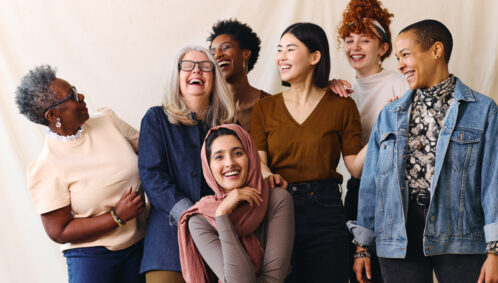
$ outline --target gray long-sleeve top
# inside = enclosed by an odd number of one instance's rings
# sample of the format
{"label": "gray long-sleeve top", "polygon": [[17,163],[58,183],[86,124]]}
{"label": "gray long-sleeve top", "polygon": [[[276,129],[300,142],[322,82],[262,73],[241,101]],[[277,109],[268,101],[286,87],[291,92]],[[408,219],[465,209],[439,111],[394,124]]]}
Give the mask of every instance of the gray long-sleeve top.
{"label": "gray long-sleeve top", "polygon": [[240,283],[269,282],[283,282],[290,270],[290,260],[294,237],[294,214],[292,198],[286,191],[280,188],[271,189],[268,211],[264,220],[255,232],[265,252],[261,273],[256,276],[251,262],[227,214],[215,218],[218,231],[199,215],[194,215],[189,219],[188,226],[194,242],[204,260],[223,283],[236,282]]}

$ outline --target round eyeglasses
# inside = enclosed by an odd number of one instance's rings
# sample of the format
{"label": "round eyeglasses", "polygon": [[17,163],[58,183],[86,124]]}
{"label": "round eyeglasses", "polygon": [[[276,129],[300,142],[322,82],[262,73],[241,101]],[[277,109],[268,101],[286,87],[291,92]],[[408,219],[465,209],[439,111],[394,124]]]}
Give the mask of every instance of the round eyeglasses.
{"label": "round eyeglasses", "polygon": [[70,90],[71,92],[70,94],[63,99],[59,101],[58,101],[45,109],[45,112],[68,100],[73,99],[77,102],[81,101],[79,99],[78,93],[76,87],[72,86]]}
{"label": "round eyeglasses", "polygon": [[179,69],[180,69],[187,72],[191,71],[195,69],[195,65],[198,65],[200,70],[204,72],[211,72],[214,68],[214,64],[210,61],[195,61],[187,60],[183,60],[178,63]]}

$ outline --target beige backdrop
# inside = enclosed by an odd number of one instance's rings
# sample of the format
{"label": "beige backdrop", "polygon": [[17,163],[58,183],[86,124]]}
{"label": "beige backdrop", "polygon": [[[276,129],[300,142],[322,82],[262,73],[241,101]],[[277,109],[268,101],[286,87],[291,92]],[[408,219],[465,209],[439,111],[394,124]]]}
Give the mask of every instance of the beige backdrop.
{"label": "beige backdrop", "polygon": [[[149,107],[160,104],[172,58],[178,49],[188,44],[208,45],[205,40],[212,24],[217,20],[235,17],[249,24],[258,34],[262,41],[261,56],[249,77],[252,84],[271,93],[280,91],[280,80],[274,62],[274,55],[280,34],[287,26],[297,21],[310,21],[321,25],[328,34],[332,55],[332,77],[352,79],[354,75],[343,54],[337,49],[336,28],[348,0],[283,0],[279,1],[261,0],[243,1],[201,0],[179,1],[154,0],[142,1],[122,0],[52,1],[0,0],[0,157],[0,181],[2,228],[0,234],[0,282],[67,282],[65,260],[57,247],[45,234],[39,218],[35,213],[26,189],[25,170],[28,163],[37,157],[43,142],[43,128],[28,121],[18,114],[14,101],[14,91],[21,78],[31,67],[42,64],[50,64],[58,68],[58,75],[76,86],[84,94],[90,111],[102,106],[109,106],[133,126],[139,127],[141,118]],[[498,100],[497,60],[498,40],[497,26],[498,0],[385,0],[384,4],[395,16],[391,29],[394,35],[405,26],[419,20],[433,18],[444,22],[453,33],[455,45],[449,69],[473,88]],[[396,63],[392,55],[383,66],[394,69]]]}

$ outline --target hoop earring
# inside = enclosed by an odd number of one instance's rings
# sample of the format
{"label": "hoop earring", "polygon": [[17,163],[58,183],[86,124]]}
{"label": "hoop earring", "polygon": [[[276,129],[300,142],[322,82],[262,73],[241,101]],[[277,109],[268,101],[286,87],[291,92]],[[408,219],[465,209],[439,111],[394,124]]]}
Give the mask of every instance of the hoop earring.
{"label": "hoop earring", "polygon": [[61,119],[58,117],[56,120],[56,124],[55,124],[57,128],[60,128],[62,126],[61,123]]}

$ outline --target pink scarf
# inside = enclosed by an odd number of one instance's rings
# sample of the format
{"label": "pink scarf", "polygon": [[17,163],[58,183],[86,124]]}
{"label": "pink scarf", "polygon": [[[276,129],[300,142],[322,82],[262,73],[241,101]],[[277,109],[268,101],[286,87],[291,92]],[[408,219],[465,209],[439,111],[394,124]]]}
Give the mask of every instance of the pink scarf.
{"label": "pink scarf", "polygon": [[[260,160],[257,149],[249,134],[239,126],[235,124],[229,124],[213,127],[206,136],[206,140],[213,129],[226,128],[234,131],[239,138],[248,156],[249,164],[247,179],[245,185],[252,187],[260,191],[263,201],[260,206],[251,206],[246,202],[237,207],[229,216],[230,219],[254,267],[255,274],[259,274],[263,262],[264,252],[259,241],[254,232],[260,225],[265,217],[268,205],[269,195],[269,186],[263,179],[261,171]],[[202,166],[205,179],[207,183],[215,193],[215,195],[203,197],[201,200],[181,215],[178,226],[178,236],[181,266],[183,276],[187,283],[192,282],[212,282],[215,277],[205,263],[195,245],[189,232],[187,223],[190,216],[197,214],[201,215],[216,229],[215,217],[215,213],[221,202],[225,199],[226,195],[223,190],[216,182],[208,164],[208,158],[206,155],[206,143],[204,142],[201,151]]]}

